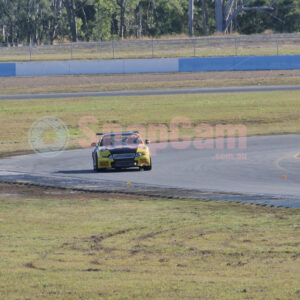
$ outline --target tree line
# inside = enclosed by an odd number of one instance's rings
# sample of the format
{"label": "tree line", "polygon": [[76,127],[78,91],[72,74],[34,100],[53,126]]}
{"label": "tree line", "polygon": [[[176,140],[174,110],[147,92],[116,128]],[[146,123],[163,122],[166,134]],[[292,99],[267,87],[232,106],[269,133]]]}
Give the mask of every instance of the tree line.
{"label": "tree line", "polygon": [[274,32],[300,32],[300,0],[294,0],[0,0],[0,42],[10,45],[29,44],[52,44],[56,41],[95,41],[115,39],[148,37],[157,38],[164,35],[187,34],[198,36],[210,35],[216,32],[248,34],[261,33],[267,30]]}

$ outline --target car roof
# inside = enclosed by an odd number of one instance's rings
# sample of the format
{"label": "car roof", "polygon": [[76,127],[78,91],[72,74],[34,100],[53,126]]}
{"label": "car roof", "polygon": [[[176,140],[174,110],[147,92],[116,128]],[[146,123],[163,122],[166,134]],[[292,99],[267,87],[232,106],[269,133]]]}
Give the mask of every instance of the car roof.
{"label": "car roof", "polygon": [[126,136],[135,135],[139,135],[138,132],[134,131],[132,132],[125,132],[113,133],[109,133],[103,134],[103,137],[110,136],[120,136],[118,135]]}

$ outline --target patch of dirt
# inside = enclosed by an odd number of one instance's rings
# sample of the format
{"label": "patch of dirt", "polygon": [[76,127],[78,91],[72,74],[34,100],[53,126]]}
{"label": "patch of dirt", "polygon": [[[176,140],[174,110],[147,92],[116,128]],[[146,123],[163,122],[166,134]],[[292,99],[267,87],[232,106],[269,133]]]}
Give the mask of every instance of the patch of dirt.
{"label": "patch of dirt", "polygon": [[[45,198],[49,199],[53,198],[57,199],[57,198],[69,200],[74,200],[74,194],[78,200],[86,200],[97,199],[101,198],[101,200],[120,199],[127,199],[129,200],[138,198],[135,195],[103,193],[99,192],[96,193],[90,192],[73,191],[69,189],[63,189],[48,187],[44,187],[34,186],[22,184],[8,183],[4,183],[0,182],[0,195],[5,195],[5,198],[17,198],[22,197],[39,198],[37,199]],[[146,196],[142,197],[146,199]]]}
{"label": "patch of dirt", "polygon": [[86,269],[85,271],[90,272],[100,272],[103,270],[99,269],[89,268],[90,269]]}
{"label": "patch of dirt", "polygon": [[19,197],[20,195],[21,194],[9,193],[0,193],[0,198],[4,198],[15,197]]}
{"label": "patch of dirt", "polygon": [[169,230],[163,230],[155,232],[151,232],[147,234],[145,234],[143,235],[138,238],[139,240],[143,240],[151,238],[153,238],[158,235],[168,231]]}
{"label": "patch of dirt", "polygon": [[77,88],[81,86],[84,87],[99,87],[99,90],[103,90],[109,85],[128,84],[132,84],[156,82],[168,82],[177,81],[181,82],[186,81],[195,81],[225,79],[237,79],[235,80],[262,78],[262,79],[271,78],[293,77],[300,76],[300,70],[281,70],[277,71],[244,71],[222,72],[210,72],[188,73],[158,74],[141,74],[119,75],[95,75],[63,76],[27,77],[7,78],[2,78],[0,82],[0,90],[16,89],[21,91],[23,86],[25,90],[42,90],[51,87],[61,90],[67,87],[72,87]]}
{"label": "patch of dirt", "polygon": [[43,268],[39,268],[35,266],[31,261],[30,263],[26,263],[25,266],[27,268],[39,270],[46,270]]}
{"label": "patch of dirt", "polygon": [[[129,250],[129,254],[133,256],[141,253],[145,255],[153,254],[153,250],[150,251],[148,247],[149,246],[138,244],[137,244],[133,246],[131,250]],[[157,249],[156,252],[158,251]]]}
{"label": "patch of dirt", "polygon": [[[104,240],[109,238],[125,234],[132,231],[137,231],[145,229],[145,227],[142,227],[138,228],[130,228],[116,231],[116,232],[109,233],[105,234],[93,235],[89,237],[76,240],[70,243],[64,243],[61,247],[66,247],[75,250],[83,252],[91,251],[103,251],[107,253],[111,253],[111,252],[116,250],[115,248],[111,248],[103,246],[102,243]],[[98,265],[98,261],[94,260],[90,263]]]}
{"label": "patch of dirt", "polygon": [[183,264],[178,264],[175,266],[182,268],[184,268],[188,266],[184,264]]}
{"label": "patch of dirt", "polygon": [[[84,241],[88,242],[92,241],[91,250],[104,250],[108,252],[110,252],[114,250],[115,249],[107,248],[103,247],[101,243],[102,243],[103,240],[109,238],[119,235],[125,234],[131,231],[136,230],[138,229],[136,228],[128,228],[130,229],[120,230],[116,232],[103,235],[101,234],[97,236],[94,235]],[[141,227],[140,229],[142,229]]]}
{"label": "patch of dirt", "polygon": [[0,159],[5,158],[16,156],[31,154],[35,153],[33,151],[29,151],[23,150],[24,151],[20,151],[4,152],[0,152]]}

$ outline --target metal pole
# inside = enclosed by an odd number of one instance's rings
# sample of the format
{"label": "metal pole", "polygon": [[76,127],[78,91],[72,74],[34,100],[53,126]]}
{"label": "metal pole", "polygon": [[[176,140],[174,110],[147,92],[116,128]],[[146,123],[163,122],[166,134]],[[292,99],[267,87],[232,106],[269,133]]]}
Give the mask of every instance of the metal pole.
{"label": "metal pole", "polygon": [[32,48],[31,39],[30,41],[29,48],[30,62],[32,59]]}
{"label": "metal pole", "polygon": [[276,42],[277,52],[277,57],[279,54],[279,42],[277,38]]}
{"label": "metal pole", "polygon": [[197,41],[193,40],[194,54],[194,58],[196,55],[196,42]]}
{"label": "metal pole", "polygon": [[71,57],[71,61],[73,58],[73,42],[71,42],[71,47],[70,51]]}
{"label": "metal pole", "polygon": [[235,38],[235,55],[238,56],[238,49],[237,38]]}
{"label": "metal pole", "polygon": [[113,54],[112,52],[113,56],[113,60],[115,57],[115,53],[114,40],[112,40],[112,50]]}
{"label": "metal pole", "polygon": [[194,0],[189,0],[189,13],[188,11],[189,20],[188,25],[189,23],[189,36],[193,36],[194,32],[194,25],[193,27],[194,19]]}
{"label": "metal pole", "polygon": [[152,39],[152,58],[154,58],[154,39]]}

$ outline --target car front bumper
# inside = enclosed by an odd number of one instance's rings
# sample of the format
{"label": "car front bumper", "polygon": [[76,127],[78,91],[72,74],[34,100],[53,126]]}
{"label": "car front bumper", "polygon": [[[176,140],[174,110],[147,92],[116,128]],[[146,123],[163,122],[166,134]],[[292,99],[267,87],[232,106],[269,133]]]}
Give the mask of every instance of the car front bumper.
{"label": "car front bumper", "polygon": [[151,161],[150,157],[145,156],[141,156],[143,157],[132,159],[118,159],[100,158],[98,161],[98,168],[103,169],[123,168],[143,167],[151,165]]}

